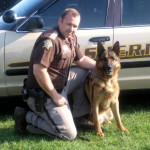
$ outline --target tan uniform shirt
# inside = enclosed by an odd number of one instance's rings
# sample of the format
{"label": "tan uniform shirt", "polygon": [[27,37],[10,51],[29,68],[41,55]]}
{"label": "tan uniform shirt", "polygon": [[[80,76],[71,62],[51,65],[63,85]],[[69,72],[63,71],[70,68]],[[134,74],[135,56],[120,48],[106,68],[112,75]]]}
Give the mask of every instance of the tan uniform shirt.
{"label": "tan uniform shirt", "polygon": [[40,89],[40,87],[37,82],[33,74],[33,64],[40,64],[44,65],[47,69],[50,77],[54,86],[58,91],[62,90],[65,85],[67,81],[69,70],[73,61],[77,61],[83,57],[83,54],[77,41],[77,38],[74,34],[73,36],[68,38],[67,40],[63,38],[60,32],[58,27],[55,27],[51,29],[46,31],[40,35],[35,44],[31,55],[27,83],[27,88],[34,89]]}

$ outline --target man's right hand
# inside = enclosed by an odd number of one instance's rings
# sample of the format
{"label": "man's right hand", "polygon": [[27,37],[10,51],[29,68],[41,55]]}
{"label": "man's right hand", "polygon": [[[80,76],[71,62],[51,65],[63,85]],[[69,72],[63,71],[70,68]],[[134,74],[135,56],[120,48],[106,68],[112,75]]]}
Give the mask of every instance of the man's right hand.
{"label": "man's right hand", "polygon": [[66,101],[65,97],[61,96],[63,95],[58,94],[57,95],[56,94],[54,98],[53,96],[53,99],[54,103],[58,106],[62,106],[68,104],[67,99]]}
{"label": "man's right hand", "polygon": [[53,99],[54,103],[58,106],[62,106],[67,104],[68,103],[66,99],[64,98],[66,97],[64,97],[58,93],[57,93],[56,89],[55,89],[53,84],[47,71],[47,68],[44,66],[40,64],[34,64],[33,69],[34,71],[34,75],[38,83],[43,90]]}

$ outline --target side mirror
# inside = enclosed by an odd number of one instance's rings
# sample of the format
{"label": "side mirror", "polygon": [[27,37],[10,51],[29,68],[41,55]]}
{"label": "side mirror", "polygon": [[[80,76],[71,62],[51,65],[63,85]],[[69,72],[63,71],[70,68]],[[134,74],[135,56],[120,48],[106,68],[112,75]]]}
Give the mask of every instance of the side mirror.
{"label": "side mirror", "polygon": [[43,18],[39,16],[33,16],[29,18],[27,22],[25,22],[25,24],[18,30],[21,31],[19,30],[24,31],[32,31],[43,28],[44,24]]}
{"label": "side mirror", "polygon": [[11,23],[16,21],[17,19],[17,13],[16,15],[15,11],[11,10],[6,10],[8,11],[5,11],[3,15],[3,19],[5,23]]}
{"label": "side mirror", "polygon": [[8,10],[4,12],[3,15],[3,21],[6,23],[12,23],[19,19],[23,19],[27,17],[23,16],[24,17],[18,17],[15,11],[11,10]]}

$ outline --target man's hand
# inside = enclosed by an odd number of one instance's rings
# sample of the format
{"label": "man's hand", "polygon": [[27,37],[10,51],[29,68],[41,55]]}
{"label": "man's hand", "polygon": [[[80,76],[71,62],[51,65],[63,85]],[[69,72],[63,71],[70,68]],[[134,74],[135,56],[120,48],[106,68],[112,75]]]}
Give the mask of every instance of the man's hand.
{"label": "man's hand", "polygon": [[54,97],[53,98],[54,103],[58,106],[62,106],[68,104],[67,99],[66,101],[65,97],[61,96],[63,95],[58,94]]}
{"label": "man's hand", "polygon": [[64,98],[66,97],[64,97],[58,93],[57,92],[54,87],[49,75],[47,71],[47,68],[42,65],[38,64],[34,64],[34,75],[41,88],[53,99],[54,103],[58,106],[62,106],[67,104],[68,103],[66,99]]}

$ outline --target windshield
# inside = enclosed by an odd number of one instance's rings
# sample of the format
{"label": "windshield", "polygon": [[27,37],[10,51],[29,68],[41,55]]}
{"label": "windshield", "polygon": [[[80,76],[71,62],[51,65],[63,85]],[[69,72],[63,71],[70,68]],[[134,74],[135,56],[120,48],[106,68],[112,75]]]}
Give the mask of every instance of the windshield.
{"label": "windshield", "polygon": [[80,12],[81,16],[81,22],[79,28],[86,28],[101,27],[105,26],[107,10],[108,6],[108,0],[95,0],[94,2],[91,0],[59,0],[59,1],[55,3],[46,10],[42,12],[39,12],[38,15],[42,16],[42,17],[44,21],[44,29],[47,29],[57,25],[58,20],[62,12],[67,8],[74,8],[78,10]]}
{"label": "windshield", "polygon": [[21,1],[22,0],[1,0],[0,3],[0,17],[2,15],[4,11],[9,9]]}
{"label": "windshield", "polygon": [[22,18],[23,19],[19,19],[12,23],[8,23],[10,24],[4,22],[2,18],[1,16],[0,18],[0,29],[16,30],[18,28],[25,22],[27,21],[29,17],[35,14],[40,8],[45,6],[45,7],[50,5],[51,4],[55,1],[57,0],[22,0],[22,1],[10,9],[12,10],[16,13],[18,17]]}

